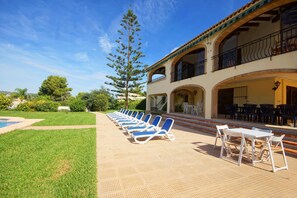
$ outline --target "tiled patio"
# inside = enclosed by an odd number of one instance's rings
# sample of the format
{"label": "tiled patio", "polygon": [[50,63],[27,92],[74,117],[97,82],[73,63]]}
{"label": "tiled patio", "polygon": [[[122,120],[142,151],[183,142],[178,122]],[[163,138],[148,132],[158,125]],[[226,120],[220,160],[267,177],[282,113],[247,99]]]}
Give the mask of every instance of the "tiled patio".
{"label": "tiled patio", "polygon": [[[271,165],[262,163],[252,167],[249,162],[245,162],[240,166],[219,158],[219,149],[213,149],[214,137],[209,135],[174,125],[172,132],[176,135],[176,140],[172,142],[165,140],[153,140],[144,145],[134,144],[132,140],[120,130],[103,114],[97,114],[97,152],[98,174],[98,197],[176,197],[288,197],[296,197],[297,171],[297,158],[287,156],[289,166],[289,170],[280,171],[275,173],[271,172]],[[276,164],[282,165],[281,155],[277,155]]]}

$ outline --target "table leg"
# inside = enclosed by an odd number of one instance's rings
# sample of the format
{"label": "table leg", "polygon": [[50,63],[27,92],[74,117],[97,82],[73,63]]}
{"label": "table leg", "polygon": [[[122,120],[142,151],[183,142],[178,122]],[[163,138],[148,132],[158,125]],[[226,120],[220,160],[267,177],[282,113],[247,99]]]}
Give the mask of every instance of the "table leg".
{"label": "table leg", "polygon": [[255,149],[255,140],[253,137],[251,141],[252,141],[252,161],[253,167],[255,164],[255,155],[254,157]]}

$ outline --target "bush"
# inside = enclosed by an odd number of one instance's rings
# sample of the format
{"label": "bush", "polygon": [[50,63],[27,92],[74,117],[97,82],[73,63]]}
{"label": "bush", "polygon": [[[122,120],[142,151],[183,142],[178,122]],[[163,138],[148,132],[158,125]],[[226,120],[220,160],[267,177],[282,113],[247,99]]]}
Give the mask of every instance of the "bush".
{"label": "bush", "polygon": [[49,112],[57,112],[58,110],[58,106],[59,106],[61,105],[57,102],[43,100],[39,100],[37,101],[33,104],[34,108],[36,111]]}
{"label": "bush", "polygon": [[109,107],[109,105],[108,96],[104,94],[98,94],[96,95],[95,95],[91,109],[93,111],[106,111]]}
{"label": "bush", "polygon": [[144,100],[139,100],[137,106],[136,104],[136,109],[140,110],[144,110],[145,112],[146,108],[146,99],[142,99]]}
{"label": "bush", "polygon": [[71,110],[71,111],[76,112],[81,112],[85,111],[86,107],[86,105],[84,101],[80,99],[75,99],[69,102],[69,106]]}
{"label": "bush", "polygon": [[32,111],[33,110],[32,107],[32,103],[30,106],[30,103],[26,102],[25,103],[21,103],[17,106],[15,110],[20,111]]}
{"label": "bush", "polygon": [[12,100],[8,97],[7,98],[4,94],[0,94],[0,110],[5,110],[12,104]]}

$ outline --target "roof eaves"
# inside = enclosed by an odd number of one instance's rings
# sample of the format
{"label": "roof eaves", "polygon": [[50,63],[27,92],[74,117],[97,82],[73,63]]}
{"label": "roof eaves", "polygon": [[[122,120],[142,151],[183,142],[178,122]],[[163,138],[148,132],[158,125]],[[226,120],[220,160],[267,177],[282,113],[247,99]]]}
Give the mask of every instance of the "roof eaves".
{"label": "roof eaves", "polygon": [[240,19],[260,8],[268,3],[269,3],[273,0],[253,0],[231,14],[227,17],[222,20],[208,29],[191,40],[172,52],[146,69],[146,73],[147,72],[160,65],[164,63],[178,55],[191,48],[215,33],[227,27],[236,22]]}

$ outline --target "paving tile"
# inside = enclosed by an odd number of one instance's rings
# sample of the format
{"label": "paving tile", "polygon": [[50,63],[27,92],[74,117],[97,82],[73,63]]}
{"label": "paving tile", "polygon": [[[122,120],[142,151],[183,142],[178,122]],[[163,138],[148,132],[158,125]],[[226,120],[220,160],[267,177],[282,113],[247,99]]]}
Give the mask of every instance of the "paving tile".
{"label": "paving tile", "polygon": [[[213,149],[214,137],[209,135],[174,125],[173,132],[176,136],[176,140],[172,142],[161,140],[154,140],[142,145],[135,144],[127,139],[129,137],[124,134],[103,114],[97,113],[97,146],[98,182],[98,197],[124,197],[128,198],[141,197],[224,197],[296,197],[297,169],[297,159],[289,156],[287,158],[289,165],[289,170],[272,173],[270,162],[260,163],[255,166],[245,160],[240,167],[236,164],[219,158],[220,148]],[[276,164],[282,165],[282,160],[281,155],[275,154]]]}

